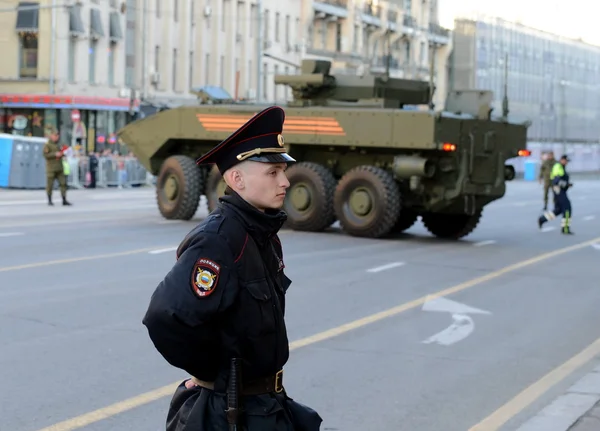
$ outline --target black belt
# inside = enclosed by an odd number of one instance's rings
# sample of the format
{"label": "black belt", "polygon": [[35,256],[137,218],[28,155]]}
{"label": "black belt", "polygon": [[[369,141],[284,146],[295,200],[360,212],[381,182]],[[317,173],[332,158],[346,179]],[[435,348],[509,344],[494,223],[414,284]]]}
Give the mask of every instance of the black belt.
{"label": "black belt", "polygon": [[281,393],[283,390],[283,370],[280,370],[274,375],[242,383],[242,395],[256,395],[275,392],[276,393]]}
{"label": "black belt", "polygon": [[[279,393],[283,392],[283,370],[280,370],[274,375],[249,381],[243,381],[241,391],[242,395],[256,395],[268,393]],[[194,384],[214,391],[214,382],[208,382],[200,380],[196,378],[191,378]]]}

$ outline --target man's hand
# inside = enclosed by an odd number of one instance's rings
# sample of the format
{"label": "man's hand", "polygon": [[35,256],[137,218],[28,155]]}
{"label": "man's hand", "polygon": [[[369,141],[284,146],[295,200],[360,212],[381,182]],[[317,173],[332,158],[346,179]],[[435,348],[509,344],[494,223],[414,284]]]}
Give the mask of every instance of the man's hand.
{"label": "man's hand", "polygon": [[60,158],[64,155],[63,154],[61,151],[57,151],[59,152],[56,152],[56,158]]}

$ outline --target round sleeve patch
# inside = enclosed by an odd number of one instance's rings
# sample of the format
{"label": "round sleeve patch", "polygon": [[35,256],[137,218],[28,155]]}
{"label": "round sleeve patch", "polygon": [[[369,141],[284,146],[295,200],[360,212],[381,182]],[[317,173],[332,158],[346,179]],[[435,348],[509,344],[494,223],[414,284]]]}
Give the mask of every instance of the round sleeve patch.
{"label": "round sleeve patch", "polygon": [[204,298],[212,294],[217,285],[220,271],[220,265],[211,260],[205,258],[201,258],[196,261],[192,275],[192,289],[195,295],[201,298]]}

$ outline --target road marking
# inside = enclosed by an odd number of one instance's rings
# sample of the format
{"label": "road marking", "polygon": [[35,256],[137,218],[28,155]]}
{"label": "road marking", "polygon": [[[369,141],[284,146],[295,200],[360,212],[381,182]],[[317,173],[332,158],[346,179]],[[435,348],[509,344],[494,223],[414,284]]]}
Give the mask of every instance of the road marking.
{"label": "road marking", "polygon": [[158,249],[149,251],[148,253],[151,254],[155,255],[156,254],[160,254],[168,252],[176,251],[178,247],[170,247],[168,248]]}
{"label": "road marking", "polygon": [[[377,313],[295,341],[290,343],[290,352],[309,345],[324,341],[401,313],[421,306],[433,297],[440,297],[466,290],[507,274],[563,254],[582,249],[600,241],[600,237],[537,256],[454,286]],[[72,431],[143,405],[165,396],[172,396],[174,389],[181,381],[179,381],[146,393],[113,404],[42,429],[36,431]]]}
{"label": "road marking", "polygon": [[487,240],[485,241],[481,241],[473,244],[473,246],[477,247],[481,247],[482,246],[495,244],[497,242],[494,240]]}
{"label": "road marking", "polygon": [[175,224],[182,223],[182,220],[160,220],[155,223],[162,225],[169,224]]}
{"label": "road marking", "polygon": [[156,249],[156,247],[149,248],[145,248],[120,252],[99,255],[85,256],[81,257],[39,262],[27,264],[4,267],[0,267],[0,272],[16,271],[18,270],[49,266],[61,264],[65,264],[84,261],[111,258],[124,256],[145,253]]}
{"label": "road marking", "polygon": [[585,221],[590,221],[595,219],[595,216],[594,215],[590,215],[585,217],[582,219]]}
{"label": "road marking", "polygon": [[435,343],[440,345],[447,346],[451,345],[466,338],[474,331],[475,325],[473,319],[467,314],[486,314],[490,316],[491,312],[473,307],[442,297],[434,297],[426,300],[422,308],[423,311],[441,312],[451,313],[454,322],[445,329],[421,342],[427,344]]}
{"label": "road marking", "polygon": [[424,344],[428,344],[435,343],[444,346],[449,346],[468,337],[474,330],[474,321],[470,316],[461,314],[452,314],[453,323],[445,329],[421,342]]}
{"label": "road marking", "polygon": [[595,243],[591,245],[594,249],[599,250],[600,250],[600,243]]}
{"label": "road marking", "polygon": [[368,269],[367,272],[374,273],[380,272],[386,270],[402,266],[406,263],[403,262],[396,262],[392,263]]}
{"label": "road marking", "polygon": [[428,295],[425,299],[422,309],[424,311],[439,312],[443,312],[457,314],[483,314],[490,315],[491,312],[473,307],[467,305],[438,295]]}
{"label": "road marking", "polygon": [[6,233],[0,233],[0,237],[6,237],[21,236],[25,234],[22,232],[10,232]]}
{"label": "road marking", "polygon": [[583,350],[529,386],[489,416],[474,426],[469,429],[469,431],[493,431],[497,430],[507,422],[539,398],[553,386],[566,378],[578,369],[600,354],[600,337]]}
{"label": "road marking", "polygon": [[548,227],[543,227],[541,230],[541,232],[549,232],[557,229],[555,228],[557,227],[551,226],[546,226]]}
{"label": "road marking", "polygon": [[521,207],[531,204],[531,202],[517,202],[512,205],[516,206]]}
{"label": "road marking", "polygon": [[13,205],[30,204],[42,204],[47,203],[47,200],[16,200],[12,201],[6,201],[0,202],[0,206],[9,206]]}

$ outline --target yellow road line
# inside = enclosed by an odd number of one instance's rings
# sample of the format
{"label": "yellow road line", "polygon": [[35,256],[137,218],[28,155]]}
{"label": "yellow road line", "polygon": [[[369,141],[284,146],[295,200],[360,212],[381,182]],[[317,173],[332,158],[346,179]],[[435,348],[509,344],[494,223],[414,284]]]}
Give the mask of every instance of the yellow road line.
{"label": "yellow road line", "polygon": [[595,357],[600,354],[600,337],[583,350],[565,362],[525,389],[489,416],[474,426],[469,429],[469,431],[496,431],[507,422],[521,412],[545,393],[553,386],[563,380]]}
{"label": "yellow road line", "polygon": [[0,267],[0,272],[16,271],[18,270],[34,268],[48,266],[78,262],[92,260],[111,258],[131,255],[143,253],[162,248],[168,248],[165,246],[156,246],[152,247],[112,253],[80,257],[74,258],[70,258],[48,261],[5,267]]}
{"label": "yellow road line", "polygon": [[[290,343],[290,351],[291,351],[335,337],[350,331],[401,313],[424,304],[428,298],[445,296],[468,289],[504,275],[566,253],[582,249],[600,241],[600,237],[593,240],[587,241],[540,255],[536,257],[511,265],[485,275],[454,286],[383,311]],[[178,381],[149,392],[113,404],[36,431],[71,431],[149,403],[162,397],[172,395],[174,388],[182,381]]]}

